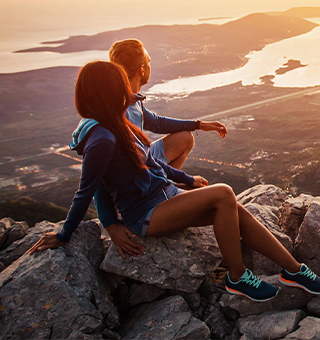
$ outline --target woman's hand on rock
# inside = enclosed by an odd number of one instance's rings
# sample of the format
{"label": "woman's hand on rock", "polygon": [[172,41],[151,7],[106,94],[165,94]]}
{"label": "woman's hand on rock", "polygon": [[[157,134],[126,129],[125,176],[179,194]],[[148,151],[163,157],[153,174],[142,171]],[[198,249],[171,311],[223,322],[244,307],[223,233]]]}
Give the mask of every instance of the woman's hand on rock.
{"label": "woman's hand on rock", "polygon": [[145,247],[138,243],[131,240],[131,238],[135,238],[137,236],[128,228],[120,223],[116,223],[107,227],[106,230],[109,234],[112,241],[116,247],[121,257],[125,258],[124,252],[125,253],[135,256],[142,255],[144,254]]}
{"label": "woman's hand on rock", "polygon": [[46,250],[50,248],[57,248],[63,245],[64,243],[58,240],[57,236],[56,238],[57,233],[53,232],[49,232],[40,238],[40,239],[35,245],[28,250],[29,254],[30,255],[31,255],[38,251]]}

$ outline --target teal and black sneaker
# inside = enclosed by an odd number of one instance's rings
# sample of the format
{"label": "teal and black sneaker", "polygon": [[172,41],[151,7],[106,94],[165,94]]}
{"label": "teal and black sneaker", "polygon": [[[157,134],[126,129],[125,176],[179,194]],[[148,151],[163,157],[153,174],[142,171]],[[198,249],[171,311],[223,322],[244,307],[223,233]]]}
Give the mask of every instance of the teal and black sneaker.
{"label": "teal and black sneaker", "polygon": [[304,264],[302,264],[299,272],[295,273],[291,273],[284,269],[280,275],[279,280],[283,285],[302,288],[303,289],[310,293],[320,295],[320,278]]}
{"label": "teal and black sneaker", "polygon": [[229,272],[226,276],[226,281],[225,285],[226,289],[230,294],[241,295],[245,296],[254,301],[260,302],[267,301],[277,296],[279,289],[270,284],[261,280],[254,275],[248,268],[246,270],[239,280],[238,282],[232,282],[229,276]]}

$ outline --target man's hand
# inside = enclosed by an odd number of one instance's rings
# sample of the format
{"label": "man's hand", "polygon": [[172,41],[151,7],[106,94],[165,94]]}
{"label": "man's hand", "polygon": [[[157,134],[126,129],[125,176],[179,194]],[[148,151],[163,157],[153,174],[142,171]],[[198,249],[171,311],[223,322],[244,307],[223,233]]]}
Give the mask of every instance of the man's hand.
{"label": "man's hand", "polygon": [[226,127],[222,124],[218,122],[211,122],[201,121],[199,126],[200,130],[205,131],[217,131],[222,138],[224,138],[226,137],[227,131]]}
{"label": "man's hand", "polygon": [[58,239],[55,232],[49,232],[45,234],[44,234],[36,244],[28,250],[30,256],[31,255],[35,253],[35,252],[43,250],[47,250],[49,248],[57,248],[63,245],[64,243],[58,240]]}
{"label": "man's hand", "polygon": [[194,180],[193,186],[196,187],[201,187],[208,186],[208,181],[204,178],[201,176],[196,175],[198,176],[193,176]]}
{"label": "man's hand", "polygon": [[143,255],[145,248],[144,246],[133,241],[129,237],[135,238],[137,236],[127,227],[120,223],[109,225],[106,229],[112,241],[116,247],[121,257],[125,258],[124,252],[134,256]]}

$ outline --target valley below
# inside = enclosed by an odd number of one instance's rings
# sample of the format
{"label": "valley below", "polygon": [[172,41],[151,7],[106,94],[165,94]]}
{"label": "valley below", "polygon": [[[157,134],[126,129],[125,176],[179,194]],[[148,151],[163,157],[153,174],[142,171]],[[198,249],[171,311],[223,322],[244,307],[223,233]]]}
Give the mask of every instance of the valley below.
{"label": "valley below", "polygon": [[[231,185],[237,193],[257,184],[275,184],[294,196],[304,193],[316,196],[320,195],[320,142],[319,129],[320,87],[298,88],[273,87],[272,76],[266,74],[260,85],[243,86],[241,82],[192,94],[171,100],[161,95],[146,100],[145,106],[159,115],[185,119],[218,120],[227,126],[228,132],[226,139],[221,139],[217,133],[194,131],[195,145],[186,162],[183,169],[191,175],[201,174],[211,183],[224,182]],[[78,185],[81,167],[81,158],[67,148],[72,134],[80,119],[74,107],[74,86],[79,68],[75,67],[53,67],[38,70],[9,74],[0,74],[0,117],[2,132],[0,140],[0,201],[11,200],[27,197],[40,202],[49,202],[64,207],[69,207]],[[301,34],[313,29],[316,25],[299,18],[290,21],[287,17],[265,16],[250,16],[221,28],[210,25],[200,25],[196,30],[190,26],[187,30],[178,26],[143,27],[112,32],[90,37],[73,37],[56,48],[58,52],[96,49],[98,45],[107,49],[101,42],[105,37],[109,47],[114,40],[134,35],[144,41],[152,60],[152,76],[145,90],[158,83],[183,76],[189,76],[235,69],[246,63],[245,55],[253,50],[259,50],[268,43],[288,38],[288,28],[292,27],[291,36]],[[297,68],[307,68],[305,64],[297,60],[289,60],[283,69],[273,70],[285,74]],[[234,41],[248,34],[250,27],[261,27],[245,44],[234,44]],[[278,31],[266,34],[262,27],[270,27],[275,20],[283,22]],[[152,133],[147,133],[152,140],[161,137]],[[228,42],[221,43],[224,37],[234,37]],[[153,38],[155,32],[160,36],[158,40]],[[302,24],[300,31],[297,25],[297,20]],[[45,45],[40,52],[49,48]]]}

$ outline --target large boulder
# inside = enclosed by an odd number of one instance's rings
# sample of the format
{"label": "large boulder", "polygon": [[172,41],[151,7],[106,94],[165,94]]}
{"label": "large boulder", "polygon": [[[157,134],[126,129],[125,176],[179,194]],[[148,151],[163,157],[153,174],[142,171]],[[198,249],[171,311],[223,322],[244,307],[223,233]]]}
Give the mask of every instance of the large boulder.
{"label": "large boulder", "polygon": [[237,195],[238,202],[245,206],[248,203],[257,203],[261,205],[267,205],[271,206],[280,207],[283,203],[288,197],[285,191],[273,185],[264,185],[260,184],[262,185],[257,185],[248,189]]}
{"label": "large boulder", "polygon": [[109,249],[107,254],[101,265],[101,269],[107,272],[111,272],[120,275],[146,283],[153,284],[166,289],[174,289],[190,293],[197,290],[206,276],[213,272],[220,265],[222,258],[213,231],[212,225],[207,227],[189,228],[182,232],[159,238],[153,238],[151,237],[140,239],[140,243],[146,247],[145,255],[136,257],[128,256],[124,259],[120,256],[116,248],[112,245]]}
{"label": "large boulder", "polygon": [[301,194],[299,197],[292,198],[288,198],[283,204],[280,208],[280,219],[279,224],[283,233],[287,234],[294,242],[298,234],[300,226],[308,209],[311,202],[314,198],[310,195]]}
{"label": "large boulder", "polygon": [[9,246],[14,242],[22,238],[27,234],[28,226],[26,222],[24,221],[20,222],[16,222],[9,218],[4,218],[0,220],[0,250],[3,249],[7,248]]}
{"label": "large boulder", "polygon": [[295,243],[294,250],[294,254],[298,261],[306,263],[313,271],[320,275],[320,209],[320,197],[312,201],[300,227],[298,235]]}
{"label": "large boulder", "polygon": [[180,296],[173,296],[148,304],[144,304],[133,310],[127,321],[119,333],[122,337],[122,340],[155,339],[177,340],[188,339],[208,339],[210,335],[210,331],[205,323],[193,317],[184,299]]}
{"label": "large boulder", "polygon": [[268,340],[277,339],[281,338],[294,331],[298,328],[298,325],[301,320],[307,316],[302,310],[290,310],[292,311],[270,312],[272,311],[266,312],[260,315],[253,315],[243,318],[239,320],[239,327],[240,333],[249,335],[254,339]]}
{"label": "large boulder", "polygon": [[312,314],[317,316],[320,317],[320,297],[316,297],[309,301],[309,304],[308,302],[307,307],[308,311],[312,313]]}
{"label": "large boulder", "polygon": [[5,242],[7,238],[7,229],[6,224],[1,221],[0,222],[0,249],[1,249]]}
{"label": "large boulder", "polygon": [[[103,277],[103,273],[98,270],[103,257],[100,236],[100,229],[96,223],[88,222],[80,225],[73,235],[71,242],[57,249],[38,252],[33,255],[26,253],[4,270],[0,275],[0,339],[65,339],[74,331],[86,334],[93,334],[106,328],[113,328],[119,324],[119,315],[110,298],[110,289],[108,283]],[[60,226],[56,225],[54,231],[58,230]],[[43,226],[43,232],[48,230]]]}
{"label": "large boulder", "polygon": [[[293,250],[293,243],[289,236],[282,232],[279,224],[280,210],[287,197],[286,192],[279,188],[273,185],[258,185],[246,190],[237,196],[237,200],[269,230],[291,254]],[[273,275],[277,273],[280,273],[282,268],[261,254],[254,250],[244,242],[242,242],[244,264],[256,274]]]}
{"label": "large boulder", "polygon": [[[253,214],[257,220],[261,222],[278,240],[291,254],[293,250],[293,243],[289,236],[281,232],[279,225],[278,208],[267,205],[262,205],[255,203],[247,203],[246,206],[247,210]],[[243,254],[244,264],[249,268],[257,275],[273,275],[281,272],[282,268],[272,261],[266,257],[254,250],[244,242],[242,242],[242,246]]]}
{"label": "large boulder", "polygon": [[39,240],[44,233],[54,231],[60,225],[58,224],[51,223],[47,221],[43,221],[36,224],[35,227],[28,229],[26,236],[14,242],[4,250],[0,251],[0,261],[6,266],[8,266],[16,260],[26,252],[34,244]]}
{"label": "large boulder", "polygon": [[320,319],[318,318],[313,317],[309,316],[302,320],[299,324],[299,329],[292,333],[286,336],[285,336],[283,340],[316,340],[320,339]]}

